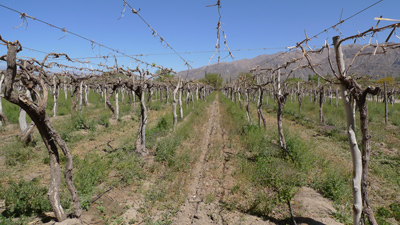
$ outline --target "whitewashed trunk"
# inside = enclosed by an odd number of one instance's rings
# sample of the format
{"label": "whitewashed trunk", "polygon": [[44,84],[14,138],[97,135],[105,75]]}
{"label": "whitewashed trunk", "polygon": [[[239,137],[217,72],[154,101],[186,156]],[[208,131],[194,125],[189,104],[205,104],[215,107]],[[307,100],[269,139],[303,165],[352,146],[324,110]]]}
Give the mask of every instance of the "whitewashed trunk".
{"label": "whitewashed trunk", "polygon": [[26,112],[21,108],[20,107],[19,114],[19,120],[18,118],[20,130],[22,133],[27,127],[26,116]]}
{"label": "whitewashed trunk", "polygon": [[[361,223],[361,218],[363,206],[362,203],[361,181],[362,175],[362,159],[361,152],[358,147],[357,140],[355,134],[355,124],[353,106],[354,104],[352,99],[348,95],[346,87],[343,82],[340,86],[341,97],[345,108],[346,116],[348,139],[349,143],[352,157],[353,165],[353,176],[352,180],[353,190],[353,224],[357,225]],[[346,77],[345,71],[345,67],[343,58],[343,54],[341,48],[342,47],[337,45],[341,37],[337,36],[332,38],[335,46],[335,50],[338,67],[341,72],[340,76]]]}
{"label": "whitewashed trunk", "polygon": [[237,93],[238,93],[238,100],[240,108],[244,108],[242,106],[241,99],[241,95],[239,89]]}
{"label": "whitewashed trunk", "polygon": [[115,99],[116,109],[115,116],[116,118],[114,119],[118,120],[119,118],[119,103],[118,96],[119,98],[118,90],[116,90],[115,93]]}
{"label": "whitewashed trunk", "polygon": [[347,128],[349,142],[353,163],[353,176],[352,180],[353,188],[353,213],[354,211],[353,220],[353,224],[357,224],[361,219],[362,206],[361,185],[362,163],[361,152],[358,147],[357,140],[355,134],[355,124],[353,110],[353,104],[350,100],[347,95],[347,91],[344,85],[341,85],[341,95],[343,102],[346,114]]}
{"label": "whitewashed trunk", "polygon": [[81,81],[79,87],[79,112],[83,111],[82,110],[83,94],[83,81]]}
{"label": "whitewashed trunk", "polygon": [[67,94],[68,88],[66,84],[64,82],[64,90],[65,100],[67,100],[68,95]]}
{"label": "whitewashed trunk", "polygon": [[199,86],[197,83],[196,92],[196,99],[198,102],[199,98]]}
{"label": "whitewashed trunk", "polygon": [[104,100],[105,108],[107,108],[107,89],[108,88],[104,87],[104,92],[103,90],[104,96]]}
{"label": "whitewashed trunk", "polygon": [[169,103],[169,88],[167,85],[165,95],[166,101],[167,106]]}
{"label": "whitewashed trunk", "polygon": [[338,94],[339,92],[337,88],[335,93],[336,101],[336,107],[338,107]]}
{"label": "whitewashed trunk", "polygon": [[121,90],[122,97],[121,100],[122,103],[124,103],[125,99],[125,91],[123,87]]}
{"label": "whitewashed trunk", "polygon": [[388,104],[387,89],[387,85],[385,81],[384,84],[384,104],[385,108],[384,106],[385,110],[385,124],[388,125]]}
{"label": "whitewashed trunk", "polygon": [[194,109],[195,105],[194,99],[193,92],[191,92],[191,97],[192,105],[193,103],[192,109]]}
{"label": "whitewashed trunk", "polygon": [[177,111],[176,113],[177,107],[177,100],[176,95],[179,89],[180,81],[178,81],[177,85],[173,92],[173,127],[175,131],[177,124]]}
{"label": "whitewashed trunk", "polygon": [[136,102],[136,96],[133,90],[132,92],[132,96],[133,106],[133,110],[135,110]]}
{"label": "whitewashed trunk", "polygon": [[89,89],[87,84],[85,84],[85,104],[87,105],[89,103],[88,98],[88,94],[89,96],[90,89]]}
{"label": "whitewashed trunk", "polygon": [[183,119],[183,115],[182,100],[182,95],[183,89],[182,89],[180,90],[179,91],[179,103],[178,101],[179,105],[180,119]]}
{"label": "whitewashed trunk", "polygon": [[53,108],[53,117],[56,117],[57,113],[58,101],[57,103],[58,92],[57,94],[58,90],[58,85],[57,87],[55,76],[53,76],[53,86],[54,84],[53,93],[53,103],[54,101]]}

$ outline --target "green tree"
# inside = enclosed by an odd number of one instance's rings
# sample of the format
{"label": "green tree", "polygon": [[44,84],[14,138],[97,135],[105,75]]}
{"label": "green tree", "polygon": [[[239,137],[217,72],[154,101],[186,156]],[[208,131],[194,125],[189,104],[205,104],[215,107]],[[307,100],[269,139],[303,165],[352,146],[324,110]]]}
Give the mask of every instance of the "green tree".
{"label": "green tree", "polygon": [[385,81],[388,85],[389,84],[395,83],[393,78],[391,77],[387,77],[379,79],[376,83],[381,83],[382,85]]}
{"label": "green tree", "polygon": [[158,74],[158,77],[154,80],[162,82],[167,80],[170,79],[174,78],[174,75],[170,73],[162,73],[162,71],[158,69],[155,73],[156,74]]}
{"label": "green tree", "polygon": [[205,76],[205,78],[199,80],[199,81],[207,84],[212,86],[217,89],[219,89],[222,85],[223,79],[220,74],[212,73],[206,73]]}
{"label": "green tree", "polygon": [[322,79],[317,75],[308,75],[308,80],[309,82],[313,82],[314,84],[318,84],[318,79],[321,85],[322,84],[326,83],[327,82],[323,79]]}
{"label": "green tree", "polygon": [[284,82],[289,83],[293,83],[302,82],[304,81],[300,78],[296,78],[292,77],[285,80],[287,81]]}

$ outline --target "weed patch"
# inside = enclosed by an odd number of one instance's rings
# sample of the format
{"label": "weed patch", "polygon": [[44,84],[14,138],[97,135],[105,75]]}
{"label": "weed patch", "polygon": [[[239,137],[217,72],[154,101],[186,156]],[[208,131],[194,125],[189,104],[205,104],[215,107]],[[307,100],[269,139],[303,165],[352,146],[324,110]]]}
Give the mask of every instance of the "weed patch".
{"label": "weed patch", "polygon": [[6,191],[4,191],[3,196],[6,200],[6,210],[2,213],[6,217],[13,217],[28,216],[37,215],[43,212],[50,211],[51,207],[47,197],[48,190],[45,186],[41,185],[39,179],[34,179],[28,182],[22,179],[18,182],[12,181]]}
{"label": "weed patch", "polygon": [[325,171],[327,174],[315,180],[312,186],[317,190],[325,197],[337,203],[341,203],[347,199],[350,199],[352,194],[351,191],[351,185],[349,181],[351,180],[350,174],[346,175],[340,173],[332,168],[333,169]]}
{"label": "weed patch", "polygon": [[8,144],[4,147],[4,152],[6,159],[6,163],[7,165],[13,167],[22,164],[22,165],[29,160],[35,157],[35,153],[33,151],[33,147],[29,146],[25,146],[22,142],[16,140]]}
{"label": "weed patch", "polygon": [[82,161],[78,156],[73,158],[77,173],[74,174],[74,182],[78,191],[79,196],[81,203],[83,209],[88,209],[90,203],[91,197],[94,193],[95,189],[97,185],[104,181],[111,163],[111,160],[103,161],[99,155],[95,154],[91,154],[86,156]]}

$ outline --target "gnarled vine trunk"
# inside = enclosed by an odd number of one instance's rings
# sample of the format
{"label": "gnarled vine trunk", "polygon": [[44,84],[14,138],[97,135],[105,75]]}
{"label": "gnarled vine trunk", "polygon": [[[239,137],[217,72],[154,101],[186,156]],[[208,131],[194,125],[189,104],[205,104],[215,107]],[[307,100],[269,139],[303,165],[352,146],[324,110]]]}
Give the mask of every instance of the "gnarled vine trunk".
{"label": "gnarled vine trunk", "polygon": [[140,100],[140,104],[141,116],[138,130],[138,134],[136,142],[136,152],[140,154],[141,155],[145,155],[148,153],[145,147],[146,140],[145,136],[145,132],[147,123],[147,108],[145,104],[145,97],[144,93],[146,88],[146,84],[142,84],[137,92],[135,92],[136,94]]}
{"label": "gnarled vine trunk", "polygon": [[263,124],[264,129],[268,128],[266,126],[266,121],[264,115],[263,117],[262,107],[263,91],[261,87],[259,87],[258,90],[259,96],[258,94],[258,99],[257,108],[258,118],[259,126],[261,126],[261,122],[262,120]]}
{"label": "gnarled vine trunk", "polygon": [[252,121],[251,120],[249,108],[249,103],[250,105],[249,100],[249,89],[246,89],[245,96],[246,94],[246,117],[248,122]]}
{"label": "gnarled vine trunk", "polygon": [[57,113],[58,103],[58,85],[56,81],[56,77],[54,75],[53,78],[53,93],[52,91],[53,97],[53,103],[54,101],[53,108],[53,117],[56,117]]}
{"label": "gnarled vine trunk", "polygon": [[320,124],[323,125],[324,123],[323,109],[324,97],[324,87],[322,86],[319,91],[319,114]]}
{"label": "gnarled vine trunk", "polygon": [[[0,95],[0,128],[3,124],[3,123],[7,125],[8,121],[8,120],[3,113],[2,108],[2,98]],[[2,85],[2,84],[4,80],[4,75],[2,75],[0,79],[0,94],[2,90],[2,87],[1,89]]]}
{"label": "gnarled vine trunk", "polygon": [[[33,76],[22,76],[21,79],[25,84],[32,84],[35,86],[39,85],[43,89],[42,98],[38,98],[38,102],[34,102],[23,94],[17,94],[13,89],[14,80],[17,74],[16,57],[19,45],[17,41],[13,43],[8,42],[7,45],[8,49],[7,56],[7,67],[4,85],[4,98],[10,102],[19,106],[28,114],[37,127],[49,154],[49,161],[51,173],[50,185],[48,195],[51,206],[58,221],[62,221],[66,219],[66,216],[64,210],[61,205],[59,193],[60,187],[61,176],[59,156],[57,144],[62,150],[66,159],[65,173],[64,173],[66,182],[72,196],[74,212],[72,214],[73,217],[81,217],[81,209],[77,192],[72,180],[72,157],[67,147],[58,134],[50,122],[49,118],[46,113],[46,106],[48,95],[46,86],[40,76],[42,71],[39,71],[39,77],[37,78]],[[38,92],[34,91],[36,95],[40,95]]]}
{"label": "gnarled vine trunk", "polygon": [[276,87],[275,94],[275,98],[277,102],[277,118],[278,130],[280,147],[282,148],[284,157],[285,156],[289,156],[286,143],[284,135],[282,120],[283,120],[283,109],[287,99],[288,93],[282,93],[280,81],[280,70],[278,70],[277,73]]}

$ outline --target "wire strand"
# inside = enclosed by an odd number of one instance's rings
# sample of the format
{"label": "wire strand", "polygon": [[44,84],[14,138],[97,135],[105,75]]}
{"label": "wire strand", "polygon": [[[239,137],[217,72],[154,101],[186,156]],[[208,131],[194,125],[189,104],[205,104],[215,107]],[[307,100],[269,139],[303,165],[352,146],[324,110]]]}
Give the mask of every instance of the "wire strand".
{"label": "wire strand", "polygon": [[188,61],[183,58],[163,37],[162,38],[159,34],[144,18],[140,15],[138,11],[137,11],[133,8],[124,0],[123,0],[126,5],[130,8],[131,8],[132,13],[138,15],[139,18],[152,30],[153,34],[154,35],[159,37],[161,41],[161,43],[164,42],[176,55],[180,57],[181,60],[185,62],[185,65],[189,68],[193,69],[193,68],[188,62]]}
{"label": "wire strand", "polygon": [[320,35],[327,32],[327,31],[331,29],[335,29],[337,25],[339,25],[353,18],[361,13],[374,6],[383,1],[384,0],[380,0],[376,2],[350,16],[343,20],[342,20],[326,29],[316,34],[310,38],[306,37],[306,39],[296,44],[296,46],[292,47],[288,47],[288,50],[277,56],[267,61],[260,65],[258,66],[260,67],[268,63],[282,55],[283,55],[291,51],[299,46],[299,43],[303,43],[303,42],[311,40],[318,37]]}
{"label": "wire strand", "polygon": [[148,66],[156,67],[160,69],[164,68],[153,64],[152,62],[152,64],[149,63],[133,57],[111,47],[107,46],[83,36],[71,31],[67,30],[66,28],[62,28],[58,26],[54,25],[50,23],[28,15],[27,14],[11,8],[0,4],[0,7],[2,7],[25,16],[31,19],[47,25],[51,27],[59,30],[65,33],[69,32],[68,33],[75,36],[85,40],[91,42],[92,45],[95,44],[99,46],[107,49],[122,55],[129,58],[133,59],[138,62],[142,63]]}

